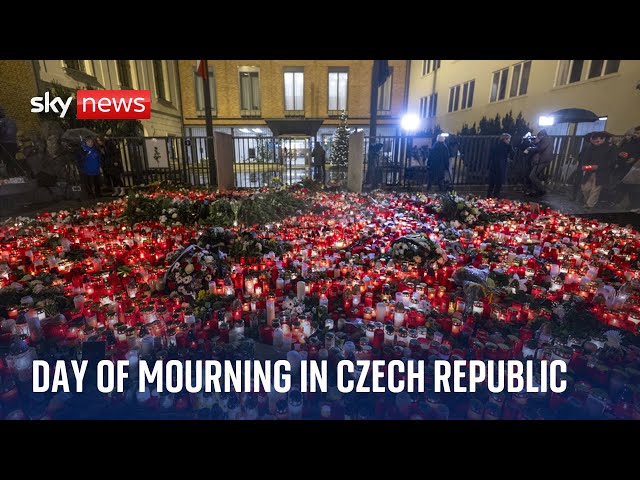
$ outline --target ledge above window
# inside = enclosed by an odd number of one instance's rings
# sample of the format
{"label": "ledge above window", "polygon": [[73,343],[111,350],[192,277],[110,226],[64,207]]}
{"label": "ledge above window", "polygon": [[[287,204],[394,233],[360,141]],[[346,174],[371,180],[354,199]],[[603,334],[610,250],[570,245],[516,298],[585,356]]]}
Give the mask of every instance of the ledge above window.
{"label": "ledge above window", "polygon": [[304,118],[305,115],[304,110],[285,110],[284,112],[284,116],[287,117],[295,117]]}
{"label": "ledge above window", "polygon": [[89,85],[101,86],[98,81],[96,77],[85,72],[68,67],[63,67],[64,73],[75,80]]}

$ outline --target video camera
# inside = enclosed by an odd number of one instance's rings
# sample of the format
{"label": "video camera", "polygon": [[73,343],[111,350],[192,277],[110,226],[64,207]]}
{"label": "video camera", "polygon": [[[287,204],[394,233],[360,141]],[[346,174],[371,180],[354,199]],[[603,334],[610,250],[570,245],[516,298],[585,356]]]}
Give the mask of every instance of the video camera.
{"label": "video camera", "polygon": [[531,134],[531,132],[528,132],[527,134],[523,136],[519,145],[518,144],[518,149],[525,150],[533,146],[537,137]]}

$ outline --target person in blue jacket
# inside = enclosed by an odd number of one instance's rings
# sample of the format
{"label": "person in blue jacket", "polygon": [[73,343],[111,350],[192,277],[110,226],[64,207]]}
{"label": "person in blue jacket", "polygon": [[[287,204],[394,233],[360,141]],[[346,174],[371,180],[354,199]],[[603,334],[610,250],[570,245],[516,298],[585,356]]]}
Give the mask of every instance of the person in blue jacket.
{"label": "person in blue jacket", "polygon": [[83,184],[90,198],[96,198],[101,195],[100,174],[101,155],[94,138],[88,137],[81,141],[81,145],[83,152],[83,156],[80,163],[80,171]]}

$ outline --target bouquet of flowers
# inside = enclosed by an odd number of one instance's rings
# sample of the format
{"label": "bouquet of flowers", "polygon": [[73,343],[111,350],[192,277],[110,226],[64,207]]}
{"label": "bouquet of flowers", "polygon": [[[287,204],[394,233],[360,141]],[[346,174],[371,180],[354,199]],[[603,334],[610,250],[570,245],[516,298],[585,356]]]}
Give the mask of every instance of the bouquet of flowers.
{"label": "bouquet of flowers", "polygon": [[197,245],[202,248],[203,248],[212,253],[218,254],[216,253],[222,252],[228,254],[234,243],[237,237],[236,233],[230,230],[219,227],[213,227],[204,232],[197,240]]}
{"label": "bouquet of flowers", "polygon": [[451,222],[459,222],[467,226],[470,226],[481,223],[485,220],[484,212],[474,204],[472,200],[459,196],[454,193],[447,192],[440,196],[441,204],[437,209],[438,213]]}
{"label": "bouquet of flowers", "polygon": [[297,317],[305,312],[305,306],[304,302],[293,296],[289,296],[283,301],[282,306],[282,313],[289,316],[291,318]]}
{"label": "bouquet of flowers", "polygon": [[255,232],[247,230],[240,232],[239,236],[231,243],[228,251],[230,257],[237,261],[242,257],[249,258],[259,258],[272,251],[276,256],[281,256],[286,252],[292,249],[292,244],[274,239],[259,238]]}
{"label": "bouquet of flowers", "polygon": [[422,266],[431,266],[436,263],[443,265],[447,260],[447,255],[445,250],[438,244],[433,241],[424,233],[420,232],[406,235],[395,240],[392,244],[391,249],[391,253],[394,259],[413,262]]}
{"label": "bouquet of flowers", "polygon": [[209,282],[216,278],[223,278],[230,273],[229,265],[224,257],[218,254],[214,254],[196,245],[190,245],[190,246],[172,253],[168,260],[171,264],[165,275],[164,283],[166,289],[172,292],[176,290],[179,294],[186,295],[190,295],[195,299],[201,290],[208,290],[209,286]]}

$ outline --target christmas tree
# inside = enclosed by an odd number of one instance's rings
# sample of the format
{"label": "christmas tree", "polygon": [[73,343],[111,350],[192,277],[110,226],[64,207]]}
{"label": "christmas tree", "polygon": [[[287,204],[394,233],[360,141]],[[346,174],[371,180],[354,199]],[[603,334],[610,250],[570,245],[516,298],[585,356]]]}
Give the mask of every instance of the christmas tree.
{"label": "christmas tree", "polygon": [[334,134],[331,152],[330,162],[334,165],[341,166],[346,166],[348,162],[348,154],[349,132],[347,125],[347,116],[346,111],[343,110],[340,116],[340,124]]}

